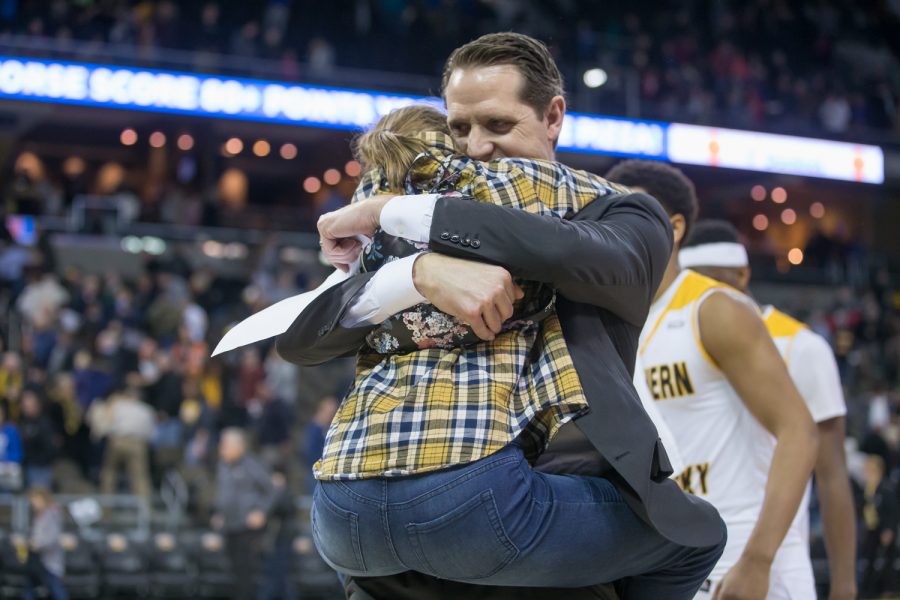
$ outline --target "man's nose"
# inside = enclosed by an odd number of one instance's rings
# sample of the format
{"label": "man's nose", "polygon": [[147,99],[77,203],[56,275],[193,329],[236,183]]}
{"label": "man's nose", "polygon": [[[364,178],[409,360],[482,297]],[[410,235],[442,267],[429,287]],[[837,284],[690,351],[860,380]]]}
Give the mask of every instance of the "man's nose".
{"label": "man's nose", "polygon": [[492,158],[495,148],[494,144],[490,138],[477,130],[473,130],[468,137],[466,151],[469,156],[474,159],[483,161],[487,161]]}

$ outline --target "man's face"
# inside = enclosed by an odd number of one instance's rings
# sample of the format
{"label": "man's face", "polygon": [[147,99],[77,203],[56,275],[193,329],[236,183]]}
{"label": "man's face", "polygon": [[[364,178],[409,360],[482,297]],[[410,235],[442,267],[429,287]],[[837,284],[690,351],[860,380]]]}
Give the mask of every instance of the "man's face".
{"label": "man's face", "polygon": [[560,96],[555,97],[540,117],[534,108],[521,100],[520,91],[525,82],[523,77],[516,67],[511,65],[457,69],[452,72],[444,92],[450,130],[459,150],[474,159],[485,161],[497,158],[512,157],[553,160],[555,141],[559,136],[565,110],[565,100]]}
{"label": "man's face", "polygon": [[221,439],[220,438],[219,450],[220,457],[225,463],[232,464],[238,461],[242,456],[244,451],[243,444],[238,440],[231,436],[223,435]]}

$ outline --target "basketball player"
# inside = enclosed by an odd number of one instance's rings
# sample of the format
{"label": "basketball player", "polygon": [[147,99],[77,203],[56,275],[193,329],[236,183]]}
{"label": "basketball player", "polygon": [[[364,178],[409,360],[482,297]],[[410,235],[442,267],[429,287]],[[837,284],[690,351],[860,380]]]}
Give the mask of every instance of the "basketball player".
{"label": "basketball player", "polygon": [[[819,448],[814,473],[823,516],[824,534],[829,561],[830,580],[830,600],[849,600],[856,597],[855,557],[856,539],[854,510],[844,450],[846,408],[836,362],[828,342],[802,323],[771,306],[763,306],[761,310],[768,330],[786,363],[790,374],[818,426]],[[680,253],[680,266],[689,268],[747,293],[751,274],[746,250],[740,243],[736,229],[728,221],[706,220],[698,223]],[[810,489],[809,485],[800,509],[781,548],[796,546],[796,550],[782,551],[799,559],[793,569],[809,578],[812,568],[809,557],[809,501]]]}
{"label": "basketball player", "polygon": [[607,179],[653,195],[667,209],[674,232],[675,246],[640,338],[638,356],[651,395],[673,434],[686,467],[676,479],[685,490],[706,498],[718,509],[729,530],[725,552],[696,598],[737,599],[791,598],[814,600],[813,580],[798,582],[786,580],[775,557],[801,502],[816,453],[816,428],[754,305],[741,293],[693,271],[682,271],[678,262],[678,248],[696,217],[697,203],[693,185],[680,171],[666,164],[646,161],[624,161],[607,173]]}

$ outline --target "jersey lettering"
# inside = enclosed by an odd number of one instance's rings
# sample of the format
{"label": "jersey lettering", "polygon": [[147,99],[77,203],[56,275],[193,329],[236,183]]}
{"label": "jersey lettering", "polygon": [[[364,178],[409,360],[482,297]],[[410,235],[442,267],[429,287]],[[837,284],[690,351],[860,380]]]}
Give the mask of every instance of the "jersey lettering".
{"label": "jersey lettering", "polygon": [[695,495],[708,495],[707,478],[710,467],[710,462],[700,464],[689,465],[676,477],[676,481],[683,491]]}
{"label": "jersey lettering", "polygon": [[656,401],[672,398],[694,395],[694,387],[688,372],[686,362],[681,362],[669,365],[664,364],[650,367],[645,369],[645,376],[649,390]]}

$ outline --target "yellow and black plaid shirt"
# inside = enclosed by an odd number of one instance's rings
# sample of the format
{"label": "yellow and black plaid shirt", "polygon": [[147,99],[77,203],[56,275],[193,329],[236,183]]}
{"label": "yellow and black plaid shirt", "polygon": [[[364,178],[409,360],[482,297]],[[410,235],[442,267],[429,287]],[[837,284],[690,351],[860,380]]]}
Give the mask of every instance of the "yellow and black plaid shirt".
{"label": "yellow and black plaid shirt", "polygon": [[[538,323],[498,335],[494,340],[466,348],[445,349],[430,348],[399,355],[383,355],[367,349],[359,353],[355,383],[338,410],[327,435],[322,459],[315,465],[315,477],[324,480],[400,476],[437,470],[474,461],[489,456],[518,438],[530,458],[541,452],[560,426],[586,410],[588,406],[555,313]],[[422,134],[429,143],[433,160],[416,167],[418,177],[433,178],[439,170],[453,174],[454,189],[479,201],[512,207],[553,218],[563,218],[599,198],[628,191],[599,177],[549,161],[501,159],[483,163],[455,154],[451,139],[438,133]],[[370,172],[362,180],[353,201],[383,191],[379,174]]]}

